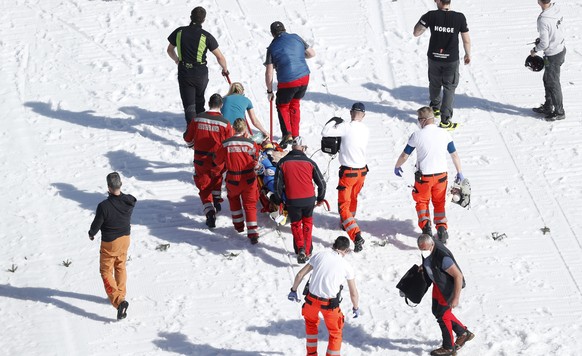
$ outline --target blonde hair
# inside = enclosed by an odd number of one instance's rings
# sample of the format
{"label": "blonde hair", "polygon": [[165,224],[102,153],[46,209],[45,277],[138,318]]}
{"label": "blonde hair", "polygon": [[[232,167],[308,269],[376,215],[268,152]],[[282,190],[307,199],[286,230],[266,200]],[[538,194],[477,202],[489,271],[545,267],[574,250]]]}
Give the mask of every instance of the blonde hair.
{"label": "blonde hair", "polygon": [[237,94],[244,95],[244,89],[243,85],[239,82],[233,82],[230,86],[228,93],[227,92],[226,96],[234,94]]}
{"label": "blonde hair", "polygon": [[245,120],[241,118],[237,118],[234,122],[233,125],[233,129],[234,129],[236,133],[242,133],[246,131],[247,130],[247,126]]}

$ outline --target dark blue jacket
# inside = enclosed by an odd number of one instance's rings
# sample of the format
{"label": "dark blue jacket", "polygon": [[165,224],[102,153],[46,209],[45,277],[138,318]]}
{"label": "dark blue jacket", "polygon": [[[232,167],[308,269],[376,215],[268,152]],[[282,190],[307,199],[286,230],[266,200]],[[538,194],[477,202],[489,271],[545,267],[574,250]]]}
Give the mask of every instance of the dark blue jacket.
{"label": "dark blue jacket", "polygon": [[284,83],[296,80],[310,74],[305,57],[305,51],[308,47],[301,37],[295,34],[290,34],[283,32],[280,36],[276,37],[271,43],[267,50],[267,60],[265,64],[273,64],[277,74],[277,79],[279,83]]}

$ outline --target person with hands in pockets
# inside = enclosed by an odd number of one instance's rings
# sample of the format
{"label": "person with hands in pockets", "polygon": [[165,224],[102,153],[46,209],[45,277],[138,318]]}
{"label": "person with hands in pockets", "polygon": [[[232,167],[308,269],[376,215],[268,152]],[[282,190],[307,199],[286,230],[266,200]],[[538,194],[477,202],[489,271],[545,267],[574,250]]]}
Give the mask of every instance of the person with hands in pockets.
{"label": "person with hands in pockets", "polygon": [[411,135],[404,150],[397,160],[394,169],[394,174],[400,177],[403,171],[401,167],[407,160],[410,154],[416,150],[417,154],[417,160],[415,178],[415,183],[412,194],[415,201],[418,220],[418,225],[424,233],[432,236],[432,232],[429,205],[431,200],[434,208],[434,222],[437,228],[438,238],[441,242],[446,243],[448,236],[448,228],[445,207],[448,181],[447,166],[447,153],[450,155],[457,171],[456,180],[463,181],[464,177],[461,170],[461,163],[452,138],[448,130],[441,130],[436,126],[433,110],[429,107],[423,107],[417,110],[419,126],[422,128]]}
{"label": "person with hands in pockets", "polygon": [[302,310],[302,314],[305,320],[306,332],[306,343],[307,355],[317,355],[318,328],[319,322],[319,313],[322,314],[329,334],[328,347],[325,355],[339,355],[341,347],[344,316],[340,308],[341,296],[344,281],[347,280],[352,306],[353,317],[357,318],[360,314],[359,303],[359,296],[355,280],[354,269],[343,257],[350,253],[350,240],[344,236],[338,236],[335,241],[331,250],[325,250],[315,254],[303,268],[296,275],[288,297],[292,301],[299,302],[297,290],[301,282],[309,272],[314,271],[306,287],[307,292]]}

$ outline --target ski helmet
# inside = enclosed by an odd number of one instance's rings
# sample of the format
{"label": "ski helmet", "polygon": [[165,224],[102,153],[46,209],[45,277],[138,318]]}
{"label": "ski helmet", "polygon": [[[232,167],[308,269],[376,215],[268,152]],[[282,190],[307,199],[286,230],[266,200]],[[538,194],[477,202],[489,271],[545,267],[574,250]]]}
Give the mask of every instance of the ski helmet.
{"label": "ski helmet", "polygon": [[535,72],[537,72],[541,71],[544,67],[544,59],[538,56],[533,56],[529,55],[526,59],[525,64],[526,67],[531,70]]}

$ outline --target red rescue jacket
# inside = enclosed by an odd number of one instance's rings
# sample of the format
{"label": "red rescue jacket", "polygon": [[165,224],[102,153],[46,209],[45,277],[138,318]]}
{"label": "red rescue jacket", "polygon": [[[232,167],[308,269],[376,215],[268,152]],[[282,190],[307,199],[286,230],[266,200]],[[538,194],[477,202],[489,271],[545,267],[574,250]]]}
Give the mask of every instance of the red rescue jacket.
{"label": "red rescue jacket", "polygon": [[233,130],[230,122],[223,117],[219,112],[207,111],[197,115],[190,123],[183,137],[186,142],[193,145],[194,152],[194,163],[201,166],[205,165],[212,164],[216,152],[220,147],[222,142],[233,135]]}
{"label": "red rescue jacket", "polygon": [[248,181],[256,179],[255,167],[257,163],[260,149],[256,143],[249,138],[235,135],[223,141],[216,154],[216,164],[219,165],[225,162],[225,166],[227,173],[226,182],[238,182],[244,180]]}

